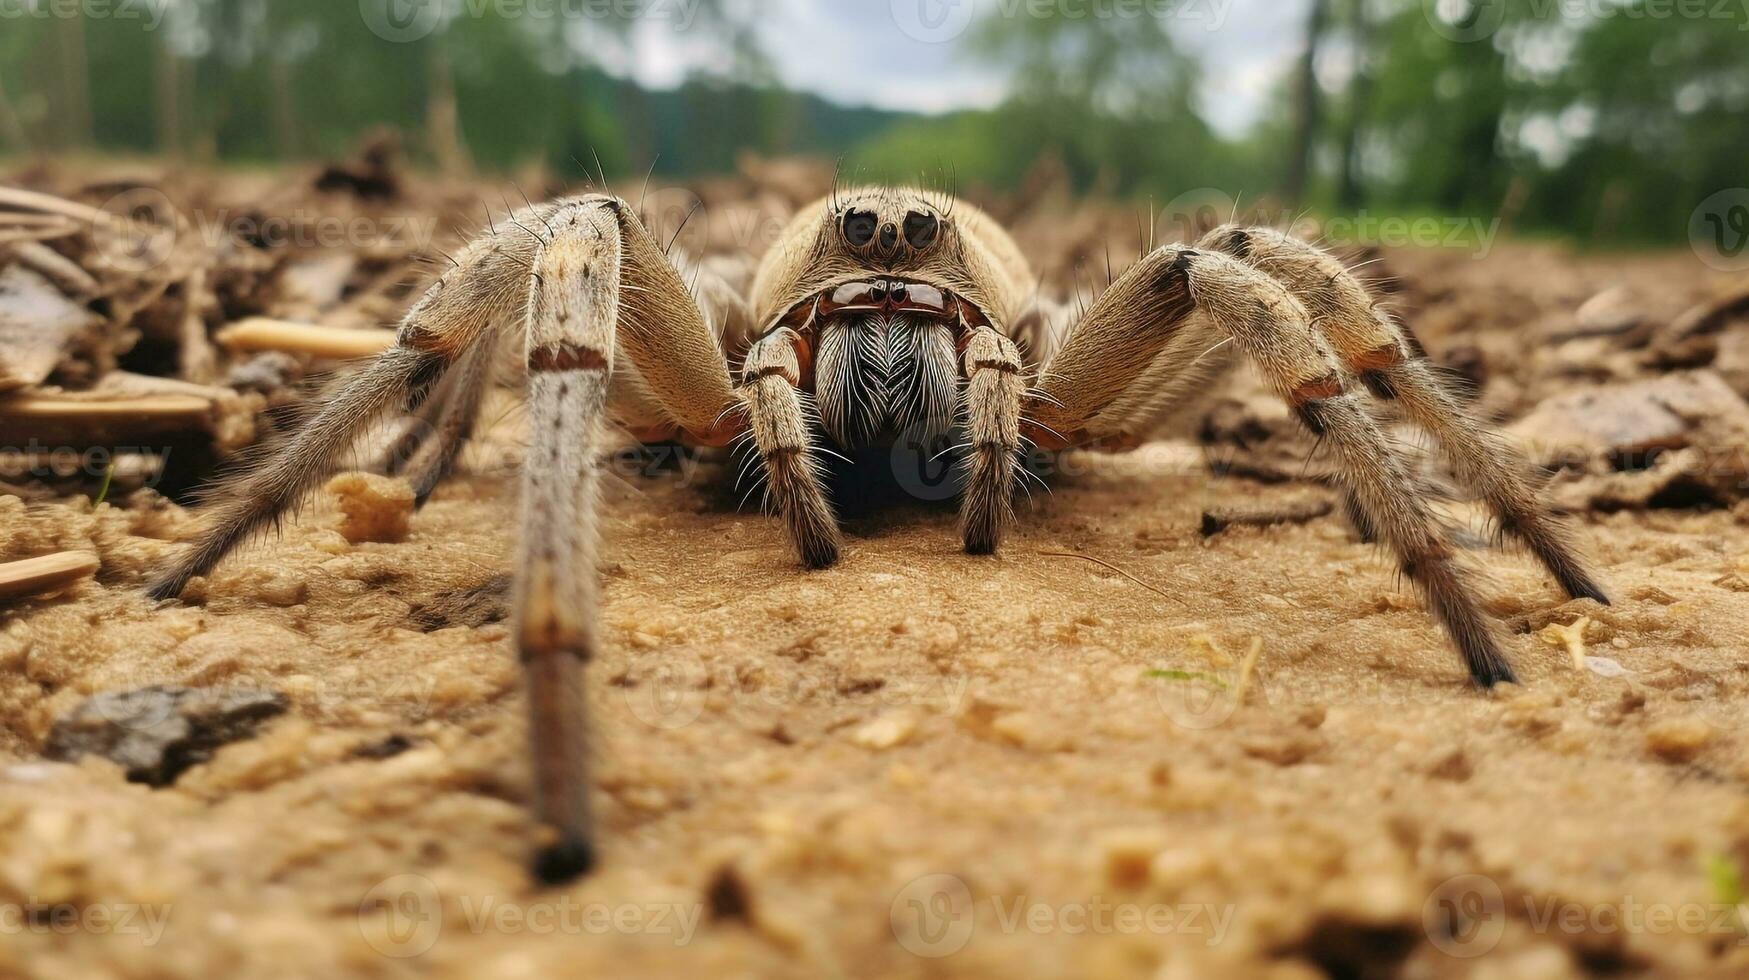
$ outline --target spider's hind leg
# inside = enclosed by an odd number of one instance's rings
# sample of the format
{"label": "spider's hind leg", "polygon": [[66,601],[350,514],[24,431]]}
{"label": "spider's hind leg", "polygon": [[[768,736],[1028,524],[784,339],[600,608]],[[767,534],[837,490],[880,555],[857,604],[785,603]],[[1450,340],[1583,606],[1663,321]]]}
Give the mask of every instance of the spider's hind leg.
{"label": "spider's hind leg", "polygon": [[404,316],[394,346],[325,396],[315,416],[262,464],[224,486],[223,503],[214,508],[200,537],[158,576],[146,592],[158,601],[179,596],[192,578],[207,573],[250,536],[276,521],[325,475],[368,425],[409,397],[439,386],[453,362],[507,315],[519,296],[503,287],[522,282],[530,248],[526,243],[490,239],[475,243],[462,253],[457,267],[435,281]]}
{"label": "spider's hind leg", "polygon": [[477,340],[424,404],[420,405],[411,424],[385,451],[377,467],[388,476],[405,476],[415,493],[415,508],[423,508],[436,488],[450,473],[463,445],[472,435],[485,394],[492,381],[492,363],[496,348],[494,332]]}
{"label": "spider's hind leg", "polygon": [[1502,532],[1524,543],[1572,598],[1589,597],[1608,605],[1607,595],[1576,551],[1567,525],[1546,508],[1529,476],[1530,465],[1509,441],[1472,415],[1410,341],[1405,329],[1394,322],[1336,256],[1275,230],[1222,226],[1206,236],[1200,246],[1232,256],[1280,282],[1307,308],[1314,322],[1346,367],[1379,398],[1396,402],[1408,418],[1433,436],[1460,482],[1480,494],[1496,516]]}
{"label": "spider's hind leg", "polygon": [[1420,496],[1409,469],[1355,393],[1347,390],[1342,367],[1301,304],[1282,284],[1231,256],[1173,246],[1156,250],[1132,267],[1098,299],[1045,370],[1041,398],[1027,400],[1028,413],[1035,426],[1044,422],[1065,444],[1084,444],[1108,424],[1099,413],[1122,402],[1135,384],[1159,372],[1156,357],[1174,357],[1171,341],[1191,322],[1205,321],[1232,341],[1303,421],[1339,455],[1341,477],[1368,522],[1394,551],[1404,572],[1417,584],[1462,655],[1473,679],[1482,687],[1515,679],[1497,634],[1478,604],[1469,581],[1437,517]]}

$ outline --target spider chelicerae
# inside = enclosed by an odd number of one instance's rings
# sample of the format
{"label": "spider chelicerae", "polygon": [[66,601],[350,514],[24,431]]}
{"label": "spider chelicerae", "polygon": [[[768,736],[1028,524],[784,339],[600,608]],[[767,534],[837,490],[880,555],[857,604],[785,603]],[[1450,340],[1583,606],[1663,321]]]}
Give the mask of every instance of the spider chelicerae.
{"label": "spider chelicerae", "polygon": [[595,860],[585,734],[584,668],[598,644],[595,510],[602,423],[615,421],[644,441],[750,448],[802,565],[831,566],[842,548],[822,454],[949,432],[961,468],[960,538],[971,555],[994,553],[1014,518],[1012,503],[1024,450],[1134,447],[1233,360],[1246,358],[1334,454],[1352,514],[1393,551],[1481,686],[1514,679],[1500,641],[1408,467],[1365,405],[1368,391],[1435,437],[1452,472],[1490,507],[1503,532],[1528,547],[1570,596],[1608,601],[1539,497],[1521,454],[1467,411],[1405,335],[1336,256],[1274,230],[1224,225],[1195,244],[1152,249],[1100,294],[1067,330],[1051,330],[1038,309],[1036,280],[1018,246],[991,216],[967,203],[909,187],[846,188],[798,214],[760,261],[747,296],[707,269],[682,269],[624,199],[597,193],[531,206],[470,244],[404,315],[394,346],[334,391],[289,443],[231,487],[203,534],[149,589],[167,600],[299,500],[376,417],[404,405],[432,420],[407,475],[422,502],[448,469],[478,414],[498,340],[518,328],[525,334],[529,427],[514,598],[516,646],[526,671],[537,817],[552,834],[535,856],[536,875],[553,883],[589,870]]}

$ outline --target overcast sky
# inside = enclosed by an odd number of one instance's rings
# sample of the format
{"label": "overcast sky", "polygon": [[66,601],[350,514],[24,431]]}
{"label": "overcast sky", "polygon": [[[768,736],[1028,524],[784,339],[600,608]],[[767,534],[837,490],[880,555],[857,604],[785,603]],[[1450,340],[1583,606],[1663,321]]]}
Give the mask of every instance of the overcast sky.
{"label": "overcast sky", "polygon": [[[760,21],[763,43],[785,85],[849,104],[932,112],[991,105],[1002,97],[1005,71],[978,63],[964,52],[962,26],[968,15],[987,16],[1038,0],[761,0],[774,12]],[[1202,90],[1207,116],[1218,129],[1232,136],[1245,130],[1260,115],[1270,91],[1297,58],[1308,0],[1183,0],[1185,13],[1173,26],[1184,46],[1202,57],[1208,75]],[[712,55],[697,32],[676,31],[673,18],[643,20],[636,31],[637,54],[630,64],[612,66],[652,87],[671,88]],[[1150,5],[1153,0],[1053,0],[1073,11],[1130,11]]]}

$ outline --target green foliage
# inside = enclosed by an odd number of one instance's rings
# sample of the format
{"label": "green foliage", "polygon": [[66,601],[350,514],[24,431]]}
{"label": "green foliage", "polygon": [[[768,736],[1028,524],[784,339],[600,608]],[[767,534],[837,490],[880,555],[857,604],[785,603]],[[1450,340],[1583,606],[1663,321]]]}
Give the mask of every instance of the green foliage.
{"label": "green foliage", "polygon": [[1146,672],[1146,676],[1150,678],[1178,682],[1202,682],[1211,684],[1224,690],[1228,686],[1226,682],[1219,678],[1206,673],[1185,671],[1176,669],[1154,669]]}
{"label": "green foliage", "polygon": [[[628,18],[543,17],[539,4],[510,17],[474,0],[439,0],[451,13],[427,37],[396,44],[366,30],[354,0],[169,0],[161,26],[139,18],[10,18],[0,36],[0,152],[93,150],[241,162],[314,159],[346,154],[365,131],[388,125],[408,135],[409,148],[422,162],[504,171],[534,160],[575,176],[598,157],[609,173],[691,174],[731,169],[742,151],[843,155],[850,177],[1015,188],[1042,159],[1058,164],[1077,188],[1163,202],[1204,187],[1255,202],[1283,184],[1306,106],[1287,63],[1266,117],[1242,139],[1223,139],[1202,116],[1202,88],[1216,84],[1180,42],[1180,4],[1127,7],[1125,15],[1089,15],[1090,4],[1007,5],[972,27],[963,55],[1009,72],[1008,96],[994,109],[927,116],[839,106],[782,88],[759,46],[755,19],[768,11],[750,0],[702,0],[688,42],[703,40],[711,69],[672,91],[647,91],[605,70],[639,55]],[[1652,0],[1616,0],[1579,9],[1545,0],[1505,0],[1498,28],[1466,41],[1432,23],[1424,0],[1332,0],[1321,50],[1353,70],[1321,73],[1308,194],[1318,209],[1502,217],[1518,232],[1557,232],[1588,241],[1680,241],[1700,200],[1749,180],[1747,14],[1741,5],[1707,5],[1704,17]]]}

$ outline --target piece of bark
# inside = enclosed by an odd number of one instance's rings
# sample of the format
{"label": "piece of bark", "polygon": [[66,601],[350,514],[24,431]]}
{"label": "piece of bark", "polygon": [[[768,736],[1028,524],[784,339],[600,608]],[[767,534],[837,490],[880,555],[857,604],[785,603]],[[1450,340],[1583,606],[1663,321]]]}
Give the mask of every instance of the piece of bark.
{"label": "piece of bark", "polygon": [[218,374],[217,353],[207,334],[203,312],[209,298],[207,287],[207,273],[205,267],[197,267],[183,284],[184,308],[182,312],[179,359],[179,374],[183,380],[200,384],[209,384],[216,380]]}
{"label": "piece of bark", "polygon": [[102,326],[103,320],[86,307],[70,299],[44,275],[16,262],[0,270],[0,392],[42,383],[48,378],[72,347],[82,339],[87,339]]}
{"label": "piece of bark", "polygon": [[1673,321],[1665,336],[1673,340],[1678,341],[1702,335],[1717,333],[1733,320],[1742,317],[1749,317],[1749,287],[1742,287],[1693,307]]}
{"label": "piece of bark", "polygon": [[97,387],[86,391],[70,392],[52,388],[29,389],[0,397],[0,444],[20,445],[30,439],[46,446],[136,446],[148,444],[129,442],[144,437],[186,436],[191,432],[205,432],[219,451],[228,452],[255,440],[254,405],[259,403],[230,390],[117,371],[108,373]]}
{"label": "piece of bark", "polygon": [[1712,429],[1749,429],[1749,406],[1713,371],[1678,373],[1646,381],[1590,387],[1564,392],[1543,401],[1524,418],[1510,426],[1510,431],[1529,443],[1539,458],[1551,462],[1567,462],[1594,456],[1611,456],[1631,468],[1633,458],[1660,451],[1712,442],[1723,444],[1723,439],[1710,439],[1702,433]]}

